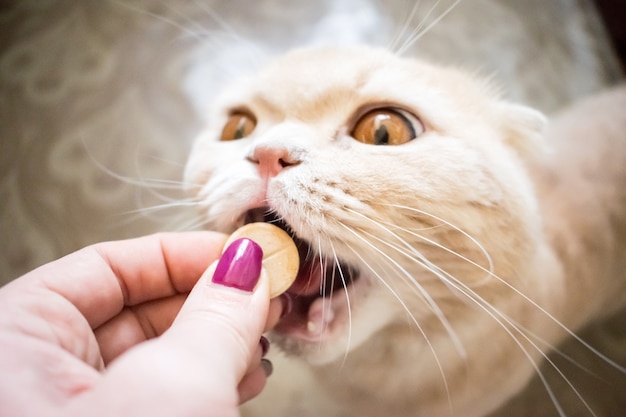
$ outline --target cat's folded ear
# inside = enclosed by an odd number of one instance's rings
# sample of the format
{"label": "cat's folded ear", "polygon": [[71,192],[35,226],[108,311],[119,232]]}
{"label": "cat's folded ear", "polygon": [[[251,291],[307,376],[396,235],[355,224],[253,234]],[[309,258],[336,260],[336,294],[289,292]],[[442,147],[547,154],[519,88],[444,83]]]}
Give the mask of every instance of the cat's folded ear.
{"label": "cat's folded ear", "polygon": [[518,151],[523,158],[532,158],[545,153],[547,150],[547,144],[544,140],[544,130],[548,121],[545,115],[539,111],[529,107],[512,103],[504,102],[499,104],[498,112],[500,113],[497,119],[501,121],[500,128],[503,134],[503,137],[508,144]]}

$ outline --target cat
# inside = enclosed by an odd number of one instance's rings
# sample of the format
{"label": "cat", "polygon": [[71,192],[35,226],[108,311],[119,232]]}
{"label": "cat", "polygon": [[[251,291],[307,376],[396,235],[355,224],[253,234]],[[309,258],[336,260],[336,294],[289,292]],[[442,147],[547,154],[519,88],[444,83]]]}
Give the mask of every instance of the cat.
{"label": "cat", "polygon": [[[188,190],[200,206],[206,228],[229,233],[248,221],[270,221],[290,232],[300,249],[301,266],[297,281],[288,292],[294,296],[293,308],[271,333],[272,342],[297,361],[314,385],[287,392],[268,392],[274,409],[262,408],[257,415],[340,416],[485,416],[521,390],[537,372],[548,351],[586,323],[617,310],[626,301],[626,140],[625,88],[592,118],[587,108],[550,124],[541,112],[503,100],[493,84],[456,68],[441,67],[369,47],[320,47],[295,50],[273,62],[257,74],[229,86],[215,102],[207,126],[195,142],[184,173]],[[285,388],[299,371],[284,370]],[[271,379],[281,379],[280,367]]]}

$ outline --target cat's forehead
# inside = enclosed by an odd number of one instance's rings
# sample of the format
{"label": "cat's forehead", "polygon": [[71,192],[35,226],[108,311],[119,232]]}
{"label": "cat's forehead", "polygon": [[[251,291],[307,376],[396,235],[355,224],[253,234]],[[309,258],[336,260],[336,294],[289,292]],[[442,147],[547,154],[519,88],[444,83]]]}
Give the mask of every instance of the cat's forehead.
{"label": "cat's forehead", "polygon": [[294,51],[278,59],[256,75],[250,90],[251,94],[250,98],[276,110],[282,110],[303,117],[312,117],[330,107],[350,105],[357,99],[357,95],[367,84],[371,83],[374,74],[381,71],[386,64],[386,54],[379,52],[376,57],[365,54],[363,49],[314,48]]}
{"label": "cat's forehead", "polygon": [[273,82],[279,81],[287,85],[298,86],[307,85],[311,86],[320,85],[328,86],[339,85],[356,88],[367,82],[372,75],[383,68],[391,61],[397,60],[393,55],[383,50],[373,49],[363,47],[341,48],[328,48],[311,48],[295,50],[277,59],[257,75],[260,81]]}
{"label": "cat's forehead", "polygon": [[357,107],[370,103],[404,103],[411,107],[436,107],[438,101],[441,107],[451,108],[452,104],[464,106],[464,102],[474,108],[486,98],[484,87],[467,74],[452,69],[437,67],[417,60],[401,58],[383,49],[364,47],[349,47],[339,48],[328,47],[300,49],[287,54],[272,63],[237,88],[230,92],[227,105],[257,105],[273,112],[295,117],[303,120],[316,118],[324,115],[351,112]]}

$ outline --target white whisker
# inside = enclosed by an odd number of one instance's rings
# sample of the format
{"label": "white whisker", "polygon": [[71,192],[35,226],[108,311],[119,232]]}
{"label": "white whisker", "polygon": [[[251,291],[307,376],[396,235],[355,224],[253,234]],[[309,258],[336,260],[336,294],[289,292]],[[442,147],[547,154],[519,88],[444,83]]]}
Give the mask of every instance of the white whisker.
{"label": "white whisker", "polygon": [[[475,266],[481,269],[485,269],[481,265],[465,256],[425,236],[405,228],[403,231],[410,235],[419,239],[431,245],[451,254],[473,266]],[[475,241],[480,251],[487,255],[488,262],[490,262],[490,266],[486,274],[486,278],[482,281],[472,283],[472,286],[477,287],[483,285],[488,280],[493,278],[493,266],[491,263],[491,258],[482,245]],[[395,226],[392,224],[384,222],[383,224],[390,226]],[[413,249],[413,251],[423,257],[420,253]],[[454,227],[454,230],[461,231],[461,229]],[[427,262],[431,265],[433,263]]]}
{"label": "white whisker", "polygon": [[120,0],[113,0],[111,1],[119,6],[126,8],[132,11],[155,19],[170,25],[180,30],[184,33],[198,40],[204,40],[202,34],[195,32],[191,30],[187,27],[173,20],[158,14],[149,11],[133,5],[127,3]]}
{"label": "white whisker", "polygon": [[253,66],[257,67],[260,62],[262,62],[263,53],[256,42],[251,42],[241,36],[233,27],[205,2],[202,2],[195,0],[194,3],[210,16],[230,37],[232,40],[245,45],[251,49],[251,59]]}
{"label": "white whisker", "polygon": [[437,24],[457,6],[462,0],[457,0],[442,13],[432,22],[429,25],[422,29],[425,22],[442,0],[438,0],[432,7],[418,26],[411,34],[405,42],[395,53],[398,55],[403,55],[406,51],[409,48]]}
{"label": "white whisker", "polygon": [[421,1],[417,1],[408,14],[401,28],[393,37],[388,44],[387,49],[391,51],[395,51],[398,42],[403,38],[405,34],[412,22],[421,5]]}
{"label": "white whisker", "polygon": [[[400,266],[398,262],[368,241],[364,239],[365,244],[366,243],[390,262],[403,272],[404,277],[410,282],[423,298],[440,321],[448,333],[457,351],[462,357],[466,356],[465,350],[451,325],[443,312],[439,307],[436,302],[420,284],[414,278],[410,273]],[[422,259],[414,260],[437,275],[436,270],[433,270],[431,263],[414,249],[411,245],[387,228],[359,213],[350,211],[361,216],[365,219],[371,222],[396,239],[408,249],[418,255]],[[384,240],[374,235],[369,236],[388,246],[398,251],[398,249]]]}
{"label": "white whisker", "polygon": [[[484,311],[488,315],[499,324],[502,329],[508,334],[532,366],[547,392],[560,417],[566,417],[565,413],[557,399],[545,376],[532,356],[515,335],[505,324],[508,324],[520,336],[524,339],[562,376],[565,381],[582,400],[580,395],[570,382],[546,354],[505,315],[464,284],[457,279],[452,277],[455,282],[460,285],[451,284],[460,292],[465,295]],[[592,410],[588,410],[595,416]]]}
{"label": "white whisker", "polygon": [[568,355],[563,352],[556,346],[548,342],[536,334],[531,330],[514,320],[509,318],[514,325],[521,330],[538,342],[542,344],[546,349],[542,349],[545,351],[549,351],[561,357],[574,366],[588,374],[597,377],[597,375],[589,368],[584,366],[572,357]]}
{"label": "white whisker", "polygon": [[[537,374],[551,399],[560,417],[567,417],[563,410],[547,380],[541,371],[538,365],[516,336],[506,325],[510,326],[515,332],[530,344],[540,355],[561,377],[566,384],[572,389],[575,394],[591,414],[595,417],[595,414],[579,392],[559,368],[537,344],[529,338],[527,334],[512,320],[505,314],[495,307],[458,279],[446,273],[450,278],[454,282],[450,282],[455,288],[478,306],[493,319],[497,322],[500,326],[512,339],[529,361]],[[532,332],[532,336],[536,337]]]}
{"label": "white whisker", "polygon": [[[441,279],[446,285],[455,289],[470,300],[497,322],[500,326],[511,338],[530,362],[545,388],[560,416],[565,417],[565,413],[536,362],[523,344],[517,338],[522,337],[556,371],[585,406],[591,414],[596,415],[578,391],[558,367],[544,352],[519,326],[503,313],[485,300],[467,285],[457,278],[433,264],[425,260],[424,256],[413,248],[409,244],[394,233],[388,228],[357,212],[353,212],[372,223],[396,239],[410,250],[417,258],[412,256],[404,250],[373,234],[368,234],[368,236],[393,249],[428,269]],[[500,282],[506,282],[491,271],[489,271],[477,264],[475,264]],[[397,263],[381,251],[377,250],[398,268],[404,271]],[[413,279],[416,286],[423,292],[423,288]],[[526,300],[530,300],[521,293],[517,292]],[[367,241],[363,239],[371,247],[376,248]],[[416,209],[416,211],[425,214],[421,211]],[[461,230],[451,225],[456,230]],[[460,255],[452,251],[456,255]]]}
{"label": "white whisker", "polygon": [[168,210],[168,209],[184,207],[195,207],[200,204],[194,200],[182,201],[175,201],[137,209],[133,210],[129,210],[123,213],[124,215],[129,214],[141,214],[158,211]]}
{"label": "white whisker", "polygon": [[[416,208],[394,204],[386,204],[387,206],[410,211],[432,218],[442,223],[460,233],[472,242],[481,252],[484,256],[488,264],[488,270],[478,264],[470,260],[467,260],[475,266],[485,270],[488,274],[492,275],[494,270],[494,264],[490,255],[483,245],[472,236],[464,230],[440,217]],[[456,253],[445,247],[431,240],[426,239],[424,236],[417,236],[428,242],[454,254]]]}
{"label": "white whisker", "polygon": [[[513,291],[518,295],[524,298],[530,304],[548,317],[551,321],[557,325],[570,336],[604,361],[622,373],[626,373],[626,367],[622,366],[599,351],[581,338],[539,304],[524,294],[505,280],[493,273],[493,265],[489,256],[490,266],[489,270],[476,263],[471,264],[482,270]],[[478,242],[461,229],[438,217],[427,213],[421,210],[414,208],[398,205],[390,204],[390,206],[415,212],[429,216],[445,223],[466,236],[477,244],[479,245]],[[488,256],[488,255],[485,251],[485,255]]]}
{"label": "white whisker", "polygon": [[[369,262],[364,259],[360,254],[360,253],[352,248],[350,248],[352,251],[369,270],[392,295],[407,313],[412,322],[416,327],[424,339],[428,347],[432,354],[440,373],[447,396],[451,416],[452,414],[452,402],[448,382],[441,362],[430,340],[406,303],[402,299],[402,298],[386,281],[375,269],[370,266]],[[343,226],[349,231],[364,242],[370,246],[369,242],[358,234],[346,226]]]}
{"label": "white whisker", "polygon": [[[348,321],[348,332],[346,344],[346,349],[342,363],[342,367],[344,366],[350,349],[352,337],[352,311],[349,294],[348,288],[348,284],[345,277],[338,258],[334,247],[330,241],[335,264],[336,264],[339,272],[340,277],[342,285],[345,295],[347,307]],[[334,274],[334,268],[333,270],[333,276]],[[334,275],[333,280],[334,282]]]}
{"label": "white whisker", "polygon": [[[326,305],[327,299],[325,296],[325,289],[324,282],[326,278],[326,271],[324,259],[321,248],[321,240],[318,236],[318,247],[317,254],[320,267],[320,272],[322,275],[319,286],[319,292],[322,296],[322,314],[325,315],[326,309]],[[320,338],[318,347],[320,351],[322,348],[322,338]],[[324,321],[324,315],[322,319],[322,324]]]}

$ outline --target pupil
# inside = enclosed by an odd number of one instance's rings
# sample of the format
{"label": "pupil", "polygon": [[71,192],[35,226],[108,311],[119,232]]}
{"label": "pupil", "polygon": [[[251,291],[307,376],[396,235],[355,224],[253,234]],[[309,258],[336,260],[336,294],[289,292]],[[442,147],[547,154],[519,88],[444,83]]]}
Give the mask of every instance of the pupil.
{"label": "pupil", "polygon": [[246,122],[242,117],[239,122],[236,130],[234,134],[234,139],[240,139],[244,137],[245,133],[245,126]]}
{"label": "pupil", "polygon": [[387,129],[385,125],[382,125],[376,130],[374,139],[374,143],[377,145],[385,145],[389,143],[389,134]]}

